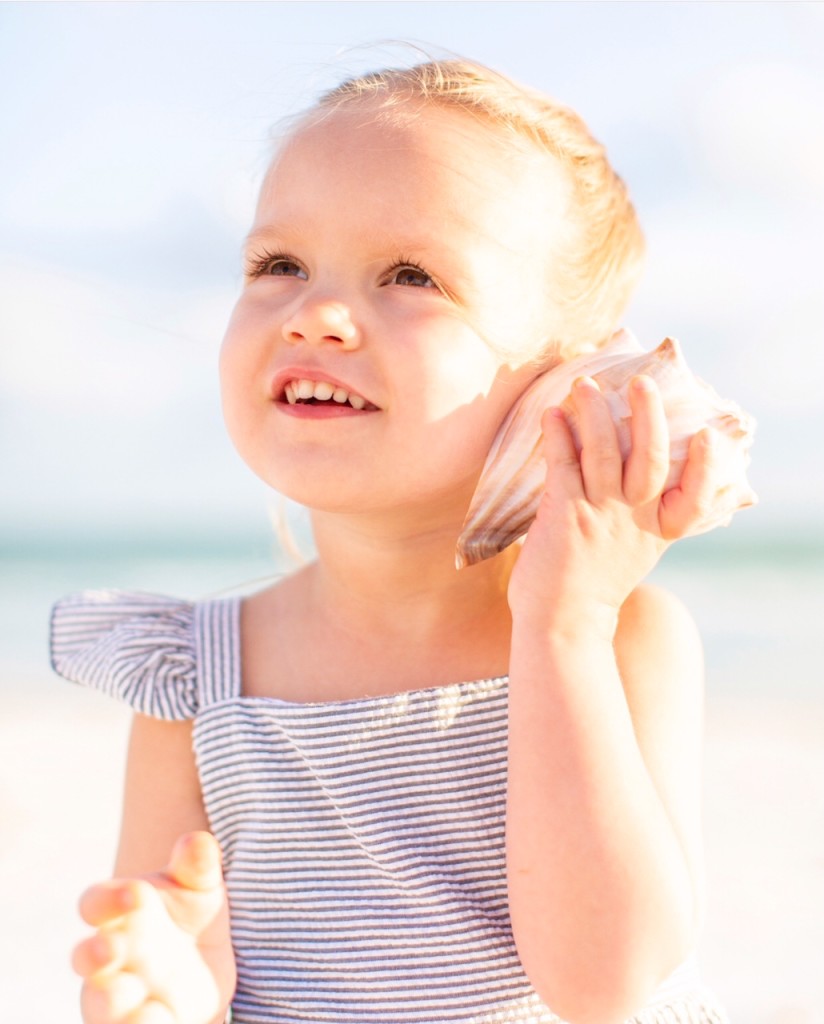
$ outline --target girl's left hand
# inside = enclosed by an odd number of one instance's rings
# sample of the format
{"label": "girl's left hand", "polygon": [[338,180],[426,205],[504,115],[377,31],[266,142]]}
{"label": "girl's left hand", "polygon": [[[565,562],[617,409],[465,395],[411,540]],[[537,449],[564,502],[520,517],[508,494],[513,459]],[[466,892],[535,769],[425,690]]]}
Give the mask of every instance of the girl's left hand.
{"label": "girl's left hand", "polygon": [[714,467],[714,432],[707,427],[691,439],[688,457],[678,485],[664,492],[670,462],[668,428],[660,394],[652,378],[638,377],[630,384],[631,450],[623,461],[609,408],[595,381],[584,377],[575,382],[572,395],[583,446],[579,455],[562,411],[549,409],[542,419],[547,474],[544,494],[510,580],[508,599],[514,616],[533,616],[544,626],[576,629],[594,614],[615,623],[620,606],[654,566],[671,542],[686,535],[711,505],[719,485]]}

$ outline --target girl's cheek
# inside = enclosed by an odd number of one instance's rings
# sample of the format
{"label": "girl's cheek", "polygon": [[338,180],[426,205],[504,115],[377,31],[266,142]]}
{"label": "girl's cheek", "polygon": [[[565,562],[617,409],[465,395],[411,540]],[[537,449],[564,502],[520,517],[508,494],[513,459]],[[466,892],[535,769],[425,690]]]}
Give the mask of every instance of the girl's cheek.
{"label": "girl's cheek", "polygon": [[240,371],[238,355],[238,347],[236,339],[231,331],[227,331],[222,343],[220,351],[218,367],[221,397],[225,416],[232,403],[234,391],[237,385]]}
{"label": "girl's cheek", "polygon": [[219,359],[219,371],[222,387],[229,387],[238,376],[248,374],[265,353],[267,333],[265,327],[266,318],[260,315],[260,311],[241,299],[236,306],[231,316],[222,342]]}
{"label": "girl's cheek", "polygon": [[248,332],[242,329],[242,325],[233,317],[228,327],[221,346],[218,365],[220,392],[223,415],[229,434],[236,447],[241,448],[240,439],[244,433],[243,426],[247,411],[253,403],[253,397],[260,386],[257,380],[256,367],[258,363],[255,353],[257,347],[250,342]]}

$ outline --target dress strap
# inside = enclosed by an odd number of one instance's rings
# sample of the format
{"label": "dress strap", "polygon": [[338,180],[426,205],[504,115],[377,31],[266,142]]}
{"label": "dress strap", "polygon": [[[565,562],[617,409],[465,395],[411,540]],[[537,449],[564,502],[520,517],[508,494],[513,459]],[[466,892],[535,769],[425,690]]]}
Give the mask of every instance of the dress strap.
{"label": "dress strap", "polygon": [[194,627],[199,696],[201,708],[223,701],[237,698],[241,693],[240,628],[240,597],[201,601],[195,605]]}

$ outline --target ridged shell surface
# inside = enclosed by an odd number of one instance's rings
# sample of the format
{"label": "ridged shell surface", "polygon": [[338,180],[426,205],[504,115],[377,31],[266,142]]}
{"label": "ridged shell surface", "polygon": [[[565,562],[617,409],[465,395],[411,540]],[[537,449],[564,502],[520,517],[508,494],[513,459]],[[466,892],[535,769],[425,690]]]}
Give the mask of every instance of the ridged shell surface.
{"label": "ridged shell surface", "polygon": [[574,381],[582,376],[592,377],[605,395],[616,427],[622,455],[625,459],[630,450],[630,412],[628,389],[630,381],[640,373],[654,378],[661,393],[670,434],[670,472],[665,487],[676,485],[685,463],[690,439],[707,425],[719,432],[718,456],[723,481],[711,507],[691,532],[695,535],[728,523],[736,511],[757,501],[745,475],[756,423],[734,402],[721,398],[712,388],[694,375],[686,364],[677,341],[667,338],[653,351],[645,351],[630,331],[620,330],[599,350],[560,364],[535,379],[516,402],[504,420],[492,444],[457,543],[456,562],[459,569],[495,555],[526,533],[535,516],[545,482],[546,466],[542,452],[541,417],[549,407],[563,408],[579,452],[581,445],[570,392]]}

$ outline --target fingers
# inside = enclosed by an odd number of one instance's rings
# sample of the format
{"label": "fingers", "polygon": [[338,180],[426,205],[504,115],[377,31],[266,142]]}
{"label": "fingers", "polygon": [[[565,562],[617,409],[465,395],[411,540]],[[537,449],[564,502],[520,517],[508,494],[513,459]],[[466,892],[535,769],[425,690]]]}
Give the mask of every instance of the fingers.
{"label": "fingers", "polygon": [[544,453],[547,464],[547,487],[558,488],[573,497],[583,497],[584,493],[579,460],[575,445],[564,415],[560,409],[549,409],[544,413],[541,423],[544,442]]}
{"label": "fingers", "polygon": [[580,440],[580,455],[563,412],[559,410],[549,410],[542,421],[548,472],[547,480],[549,487],[557,483],[571,497],[584,497],[590,502],[597,505],[608,499],[622,496],[622,472],[623,462],[616,430],[608,404],[596,381],[587,376],[576,380],[569,399]]}
{"label": "fingers", "polygon": [[[147,983],[130,960],[131,946],[128,935],[122,930],[129,917],[121,917],[113,924],[106,925],[94,935],[77,945],[72,956],[72,968],[85,979],[81,993],[81,1005],[84,1024],[175,1024],[175,1017],[167,1006],[153,998]],[[95,900],[100,894],[91,892],[90,899]]]}
{"label": "fingers", "polygon": [[125,938],[116,930],[102,930],[78,944],[73,951],[71,962],[73,970],[82,977],[88,977],[102,971],[112,971],[124,965],[127,951]]}
{"label": "fingers", "polygon": [[209,890],[221,885],[223,880],[220,847],[213,835],[204,831],[189,833],[181,837],[174,846],[166,873],[173,882],[187,889],[198,891]]}
{"label": "fingers", "polygon": [[575,382],[572,392],[572,400],[577,414],[581,445],[580,463],[584,488],[588,500],[597,505],[610,498],[620,496],[622,487],[622,459],[615,427],[609,407],[596,382],[589,377],[582,377]]}
{"label": "fingers", "polygon": [[177,1024],[178,1018],[163,1004],[154,1000],[150,1000],[144,1004],[134,1013],[128,1018],[127,1024]]}
{"label": "fingers", "polygon": [[81,1007],[84,1024],[127,1024],[146,1002],[148,994],[145,984],[136,975],[126,972],[97,975],[85,982],[81,992]]}
{"label": "fingers", "polygon": [[[204,891],[222,885],[222,874],[220,846],[209,832],[192,832],[181,837],[174,846],[165,874],[170,881],[186,889]],[[87,924],[96,928],[109,924],[138,909],[159,903],[155,886],[141,879],[114,879],[90,887],[82,895],[79,904],[80,915]]]}
{"label": "fingers", "polygon": [[135,920],[135,911],[148,907],[162,907],[162,902],[152,885],[138,880],[114,880],[91,887],[83,894],[80,901],[80,913],[86,923],[98,929],[95,934],[77,944],[72,954],[71,963],[75,972],[86,979],[91,979],[97,976],[111,976],[129,964],[130,949],[129,928],[127,922]]}
{"label": "fingers", "polygon": [[652,379],[643,375],[633,379],[629,387],[631,447],[623,472],[623,492],[626,500],[632,505],[641,505],[656,499],[665,487],[670,466],[670,451],[669,430],[660,393]]}
{"label": "fingers", "polygon": [[84,1024],[176,1024],[176,1018],[169,1008],[156,1000],[147,997],[146,987],[136,975],[124,972],[119,974],[86,982],[81,992],[81,1008]]}
{"label": "fingers", "polygon": [[665,493],[662,498],[659,520],[662,535],[668,539],[682,537],[693,531],[706,517],[713,506],[717,491],[716,468],[717,434],[708,427],[695,434],[690,441],[687,460],[682,473],[679,485]]}
{"label": "fingers", "polygon": [[141,907],[151,903],[156,897],[154,887],[148,883],[135,879],[119,880],[115,879],[89,887],[82,895],[79,904],[80,915],[87,924],[97,927],[108,924]]}

